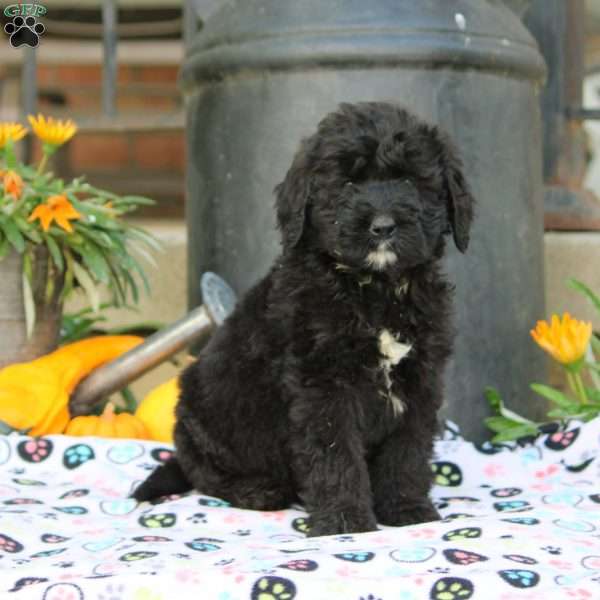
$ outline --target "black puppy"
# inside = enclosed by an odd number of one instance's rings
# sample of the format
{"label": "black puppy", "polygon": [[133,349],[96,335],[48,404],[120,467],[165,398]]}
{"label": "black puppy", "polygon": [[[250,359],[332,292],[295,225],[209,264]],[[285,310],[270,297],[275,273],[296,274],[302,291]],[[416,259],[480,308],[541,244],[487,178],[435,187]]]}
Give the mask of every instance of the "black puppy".
{"label": "black puppy", "polygon": [[194,364],[183,373],[175,433],[176,457],[154,471],[133,495],[140,501],[195,488],[205,494],[221,497],[238,507],[261,510],[282,509],[299,500],[311,514],[311,536],[375,530],[377,524],[406,525],[440,518],[427,496],[432,482],[430,463],[438,409],[442,402],[442,371],[451,351],[452,329],[450,321],[452,288],[439,270],[447,233],[452,233],[459,251],[466,251],[474,204],[461,170],[461,163],[449,139],[435,127],[422,122],[403,109],[384,103],[344,104],[323,119],[315,135],[304,140],[283,183],[276,188],[276,210],[284,248],[268,275],[249,291]]}

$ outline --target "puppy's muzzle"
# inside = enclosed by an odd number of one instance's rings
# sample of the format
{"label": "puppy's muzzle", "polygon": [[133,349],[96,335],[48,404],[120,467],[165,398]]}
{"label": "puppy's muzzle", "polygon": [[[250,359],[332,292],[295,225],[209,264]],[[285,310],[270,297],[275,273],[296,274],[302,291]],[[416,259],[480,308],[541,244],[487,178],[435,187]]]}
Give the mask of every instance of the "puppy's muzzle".
{"label": "puppy's muzzle", "polygon": [[369,229],[370,233],[379,241],[385,241],[392,237],[396,230],[396,224],[392,217],[385,215],[380,215],[373,220]]}

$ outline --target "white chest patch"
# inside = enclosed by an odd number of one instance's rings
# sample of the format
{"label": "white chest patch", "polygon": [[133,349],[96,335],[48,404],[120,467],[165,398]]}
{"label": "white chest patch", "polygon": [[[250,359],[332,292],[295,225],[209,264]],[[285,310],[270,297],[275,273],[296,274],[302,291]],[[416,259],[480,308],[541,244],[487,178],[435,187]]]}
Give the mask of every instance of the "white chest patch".
{"label": "white chest patch", "polygon": [[405,406],[401,399],[396,396],[392,391],[392,383],[390,375],[392,368],[398,364],[410,351],[412,346],[409,344],[401,343],[388,329],[384,329],[379,333],[378,346],[381,357],[379,364],[382,370],[384,379],[385,390],[379,393],[391,402],[394,414],[395,415],[403,414]]}
{"label": "white chest patch", "polygon": [[386,244],[382,243],[378,247],[376,251],[370,251],[366,258],[366,264],[376,270],[382,270],[389,266],[394,264],[397,260],[397,255],[389,249]]}

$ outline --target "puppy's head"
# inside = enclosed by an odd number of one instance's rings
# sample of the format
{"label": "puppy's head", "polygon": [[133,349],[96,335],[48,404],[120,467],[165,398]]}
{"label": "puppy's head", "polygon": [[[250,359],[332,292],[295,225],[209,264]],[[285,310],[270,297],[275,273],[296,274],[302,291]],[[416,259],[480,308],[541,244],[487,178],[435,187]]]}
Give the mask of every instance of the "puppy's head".
{"label": "puppy's head", "polygon": [[461,162],[450,140],[434,126],[428,125],[401,108],[386,103],[362,103],[354,105],[344,104],[322,120],[313,136],[303,141],[284,180],[276,189],[277,220],[282,233],[284,252],[307,245],[331,256],[338,262],[353,269],[379,271],[403,271],[440,257],[443,251],[445,234],[452,233],[456,245],[462,253],[467,249],[473,212],[473,199],[463,176]]}

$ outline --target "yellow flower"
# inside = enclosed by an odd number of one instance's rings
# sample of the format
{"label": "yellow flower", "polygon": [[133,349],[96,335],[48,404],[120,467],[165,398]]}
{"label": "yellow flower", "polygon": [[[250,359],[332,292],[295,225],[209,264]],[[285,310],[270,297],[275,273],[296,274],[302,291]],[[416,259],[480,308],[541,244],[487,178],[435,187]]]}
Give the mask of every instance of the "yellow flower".
{"label": "yellow flower", "polygon": [[3,173],[3,187],[5,195],[12,195],[15,200],[18,200],[22,193],[23,187],[23,180],[16,172],[8,170],[10,171]]}
{"label": "yellow flower", "polygon": [[54,195],[49,197],[46,203],[37,206],[28,219],[29,223],[39,218],[44,231],[48,231],[51,224],[54,220],[63,230],[70,232],[74,231],[69,220],[79,219],[81,216],[64,195]]}
{"label": "yellow flower", "polygon": [[4,148],[9,140],[15,142],[23,138],[27,134],[27,130],[19,123],[13,122],[2,122],[0,125],[0,149]]}
{"label": "yellow flower", "polygon": [[553,315],[550,324],[545,321],[538,321],[535,329],[530,332],[536,343],[546,351],[556,360],[564,365],[571,365],[581,360],[585,353],[592,334],[592,324],[573,319],[568,313],[564,313],[562,321],[557,315]]}
{"label": "yellow flower", "polygon": [[74,122],[70,119],[66,121],[58,120],[51,117],[45,117],[40,114],[36,117],[29,115],[28,119],[34,132],[37,137],[47,144],[58,147],[68,141],[77,132],[77,127]]}

